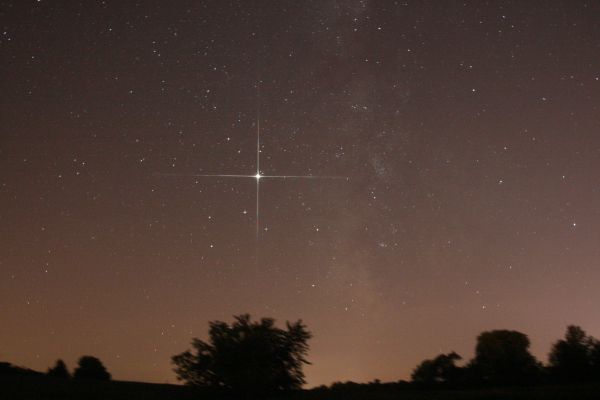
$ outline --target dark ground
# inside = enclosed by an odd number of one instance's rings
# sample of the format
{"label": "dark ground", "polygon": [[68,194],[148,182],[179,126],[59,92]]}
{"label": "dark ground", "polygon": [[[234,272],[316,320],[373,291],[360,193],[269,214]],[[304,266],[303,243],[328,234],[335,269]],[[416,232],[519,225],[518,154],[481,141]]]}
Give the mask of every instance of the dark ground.
{"label": "dark ground", "polygon": [[[181,386],[174,385],[111,381],[107,382],[64,381],[50,379],[46,377],[0,377],[0,400],[38,400],[80,399],[93,400],[108,399],[112,400],[197,399],[210,399],[214,397],[206,393]],[[363,399],[368,400],[455,400],[462,399],[469,400],[490,399],[497,400],[526,399],[572,400],[577,399],[600,399],[600,384],[585,385],[553,386],[469,390],[424,391],[404,389],[394,390],[378,388],[362,389],[352,392],[328,391],[303,391],[287,397],[294,400],[318,400],[322,399],[343,400]]]}

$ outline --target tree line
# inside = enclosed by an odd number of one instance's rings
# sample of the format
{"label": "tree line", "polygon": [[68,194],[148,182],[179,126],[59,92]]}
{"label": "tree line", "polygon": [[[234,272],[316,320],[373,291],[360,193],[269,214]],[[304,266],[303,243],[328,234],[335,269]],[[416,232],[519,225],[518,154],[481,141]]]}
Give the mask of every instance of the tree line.
{"label": "tree line", "polygon": [[[55,363],[53,367],[49,367],[45,375],[52,378],[59,379],[96,380],[107,381],[111,379],[111,375],[100,360],[93,356],[81,356],[78,361],[77,365],[72,374],[68,369],[66,364],[62,359],[58,359]],[[0,362],[0,375],[20,375],[39,376],[44,374],[40,372],[25,368],[17,367],[5,362]]]}
{"label": "tree line", "polygon": [[461,358],[456,352],[442,354],[432,359],[423,361],[414,370],[411,377],[413,383],[423,386],[492,385],[511,385],[534,384],[547,382],[566,383],[600,381],[600,341],[589,335],[579,326],[572,325],[567,327],[564,338],[553,343],[546,366],[538,361],[529,351],[530,342],[528,336],[518,331],[496,330],[482,333],[478,336],[474,358],[461,367],[455,365]]}
{"label": "tree line", "polygon": [[[286,323],[285,328],[276,328],[274,319],[268,318],[252,321],[248,314],[236,316],[231,324],[220,321],[210,321],[208,340],[192,339],[192,349],[176,355],[171,358],[177,379],[190,386],[199,387],[215,393],[238,393],[261,396],[298,390],[305,384],[304,366],[311,363],[306,358],[309,348],[308,342],[312,336],[301,320]],[[553,343],[546,366],[537,360],[529,351],[530,341],[526,334],[512,330],[494,330],[481,333],[477,338],[474,358],[462,365],[457,365],[463,358],[455,352],[444,354],[423,361],[413,370],[410,382],[403,381],[383,383],[377,380],[366,384],[336,382],[330,386],[321,386],[315,390],[348,390],[404,388],[455,388],[542,384],[551,382],[567,384],[577,382],[600,381],[600,341],[589,335],[580,327],[572,325],[567,328],[564,338]],[[73,372],[69,372],[65,363],[60,359],[45,373],[50,377],[60,379],[111,380],[111,376],[98,358],[91,356],[82,356]],[[0,363],[0,375],[15,374],[42,374],[31,370],[15,367],[7,363]]]}
{"label": "tree line", "polygon": [[[236,317],[232,325],[219,321],[210,322],[208,342],[193,338],[192,349],[172,358],[177,378],[189,385],[238,392],[262,394],[300,389],[304,381],[303,366],[307,364],[308,341],[312,336],[300,320],[292,324],[287,323],[286,329],[275,328],[273,319],[263,319],[257,322],[251,322],[249,314]],[[461,367],[457,364],[463,358],[454,351],[422,362],[412,371],[411,382],[399,382],[384,385],[379,380],[366,384],[336,382],[329,387],[323,386],[318,389],[333,389],[386,386],[419,388],[444,387],[465,387],[521,385],[530,385],[548,383],[570,383],[592,381],[600,381],[600,341],[590,336],[580,327],[572,325],[568,327],[564,338],[557,341],[552,345],[548,365],[544,365],[529,352],[530,340],[526,334],[512,330],[494,330],[481,333],[477,338],[474,358]]]}

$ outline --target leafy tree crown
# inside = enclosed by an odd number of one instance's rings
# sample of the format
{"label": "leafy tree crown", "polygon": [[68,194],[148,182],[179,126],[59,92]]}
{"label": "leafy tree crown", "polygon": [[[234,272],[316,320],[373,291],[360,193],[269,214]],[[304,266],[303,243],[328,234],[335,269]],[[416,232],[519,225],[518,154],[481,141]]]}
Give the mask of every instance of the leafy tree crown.
{"label": "leafy tree crown", "polygon": [[305,358],[308,351],[308,341],[312,336],[300,319],[294,323],[286,323],[286,329],[277,328],[273,319],[264,317],[259,321],[253,322],[248,314],[235,316],[232,325],[219,321],[210,322],[208,342],[195,338],[191,341],[193,349],[172,357],[172,361],[175,366],[174,370],[178,379],[188,384],[239,391],[261,393],[291,390],[300,388],[305,382],[302,367],[309,362]]}

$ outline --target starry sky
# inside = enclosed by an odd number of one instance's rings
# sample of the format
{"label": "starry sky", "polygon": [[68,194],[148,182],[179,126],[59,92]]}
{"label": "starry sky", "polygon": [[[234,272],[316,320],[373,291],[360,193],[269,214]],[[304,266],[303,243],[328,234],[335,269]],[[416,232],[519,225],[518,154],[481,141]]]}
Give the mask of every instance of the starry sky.
{"label": "starry sky", "polygon": [[[175,383],[169,357],[188,348],[191,337],[205,338],[209,321],[247,312],[284,321],[302,318],[313,333],[307,375],[309,387],[338,380],[407,379],[417,362],[451,350],[471,358],[477,333],[493,328],[515,329],[531,335],[533,353],[542,360],[569,323],[581,324],[592,335],[599,336],[600,264],[600,3],[593,1],[453,1],[329,0],[83,1],[19,0],[0,3],[0,360],[44,370],[60,356],[72,367],[80,354],[99,356],[116,379]],[[255,178],[208,177],[195,175],[257,174],[257,135],[260,134],[260,175],[293,175],[349,179],[260,179],[258,220]]]}

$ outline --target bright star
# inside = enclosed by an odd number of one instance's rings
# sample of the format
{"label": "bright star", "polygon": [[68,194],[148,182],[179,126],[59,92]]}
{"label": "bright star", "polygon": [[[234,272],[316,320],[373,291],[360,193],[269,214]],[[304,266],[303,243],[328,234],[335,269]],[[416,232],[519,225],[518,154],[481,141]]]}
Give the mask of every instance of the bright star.
{"label": "bright star", "polygon": [[[274,179],[341,179],[348,180],[348,177],[336,176],[325,176],[303,175],[260,175],[260,156],[261,152],[260,137],[260,88],[257,84],[257,100],[256,133],[256,175],[232,174],[158,174],[164,176],[181,176],[204,177],[227,178],[252,178],[256,179],[256,234],[258,240],[259,234],[259,214],[260,180],[265,178]],[[267,226],[263,230],[268,231]],[[244,214],[247,214],[244,209]]]}

